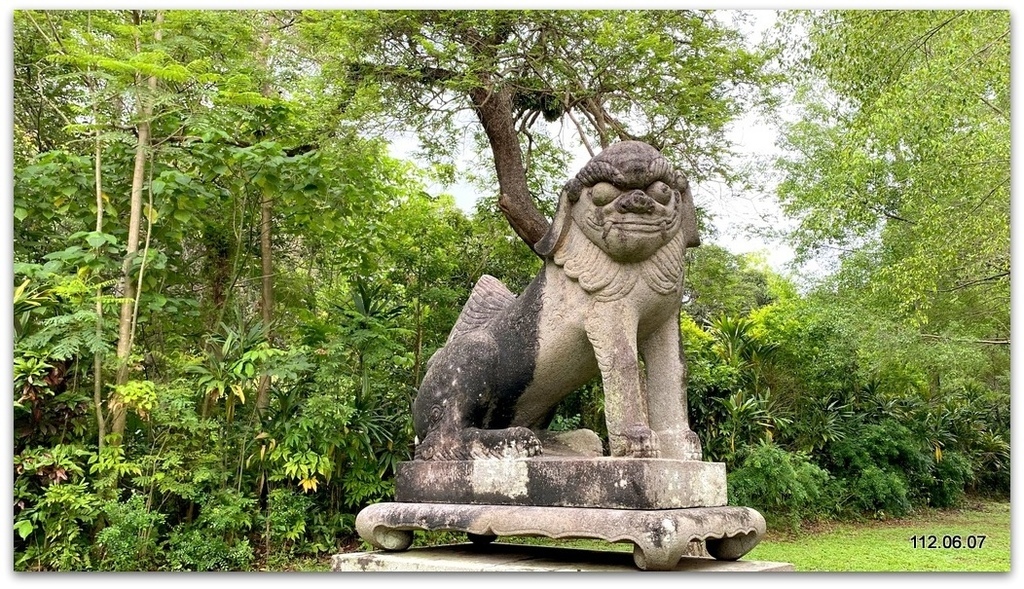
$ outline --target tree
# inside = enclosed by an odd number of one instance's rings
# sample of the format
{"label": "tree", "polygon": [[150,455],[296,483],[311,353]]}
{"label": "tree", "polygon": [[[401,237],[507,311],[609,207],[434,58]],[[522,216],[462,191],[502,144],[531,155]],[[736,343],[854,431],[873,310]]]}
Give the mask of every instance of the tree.
{"label": "tree", "polygon": [[[88,112],[94,143],[95,212],[96,229],[86,240],[95,249],[108,242],[103,232],[102,140],[99,133],[104,123],[118,121],[117,111],[100,113],[97,105],[103,96],[116,95],[124,114],[132,110],[124,104],[134,104],[134,113],[128,117],[136,137],[134,143],[134,163],[130,177],[129,216],[119,287],[122,297],[118,330],[116,387],[108,402],[111,415],[111,432],[121,437],[124,430],[124,405],[117,390],[129,380],[129,362],[138,311],[136,272],[141,280],[146,254],[139,255],[143,204],[142,198],[151,146],[151,122],[159,72],[165,74],[143,49],[152,49],[149,39],[141,36],[152,34],[153,42],[158,45],[161,39],[162,11],[156,11],[152,24],[144,23],[142,11],[127,13],[110,13],[96,19],[98,26],[94,30],[92,14],[82,13],[55,14],[41,13],[38,20],[31,11],[21,13],[55,54],[50,57],[59,64],[81,67],[75,76],[75,67],[66,68],[65,86],[73,90],[61,107],[41,91],[37,94],[66,122],[62,131],[82,130],[82,125],[73,123],[64,113]],[[122,44],[107,49],[118,58],[134,53],[136,62],[118,61],[94,52],[96,39],[110,38],[110,31],[125,26],[132,27],[131,50]],[[101,295],[97,292],[97,337],[102,335],[102,319]],[[101,361],[97,358],[95,368],[97,382],[95,400],[100,401]],[[96,413],[101,437],[107,425],[98,405]],[[149,74],[144,76],[142,64],[149,65]],[[33,105],[31,100],[21,104]]]}
{"label": "tree", "polygon": [[301,24],[313,57],[331,82],[327,89],[344,115],[357,119],[386,119],[393,129],[415,129],[428,152],[435,156],[449,155],[456,149],[461,110],[474,113],[490,149],[500,194],[498,205],[518,235],[532,248],[547,230],[548,223],[535,202],[544,196],[528,189],[534,151],[534,136],[548,133],[546,122],[573,126],[592,154],[592,141],[603,147],[615,139],[638,139],[650,142],[682,165],[691,177],[731,176],[723,163],[729,147],[724,135],[725,126],[751,103],[750,87],[763,81],[762,56],[744,49],[739,33],[722,22],[722,14],[705,11],[340,11],[303,13]]}
{"label": "tree", "polygon": [[[582,130],[591,146],[652,130],[684,166],[682,141],[691,136],[704,159],[688,171],[714,175],[716,127],[744,100],[729,89],[699,87],[687,104],[681,85],[696,85],[705,57],[744,63],[718,13],[300,13],[292,11],[15,11],[14,26],[13,567],[18,570],[281,569],[296,556],[322,556],[353,537],[355,514],[365,503],[391,498],[396,463],[411,456],[414,434],[407,409],[427,359],[444,341],[475,281],[488,272],[520,293],[543,264],[507,222],[491,193],[467,216],[448,195],[428,193],[426,187],[450,171],[438,158],[429,169],[388,156],[387,139],[366,123],[371,118],[399,129],[418,123],[429,148],[452,148],[440,120],[459,125],[456,106],[473,113],[472,88],[508,93],[529,197],[550,213],[545,197],[562,182],[568,161],[544,112]],[[807,502],[794,492],[818,479],[808,459],[875,496],[847,493],[795,508],[882,504],[895,480],[899,503],[951,502],[964,486],[1009,492],[1010,366],[1007,346],[965,346],[1008,319],[993,300],[998,280],[931,295],[926,332],[890,310],[903,291],[884,287],[877,260],[912,251],[915,235],[890,233],[886,224],[873,247],[844,258],[842,272],[805,294],[754,257],[703,246],[693,252],[687,287],[695,297],[681,319],[688,354],[691,413],[709,456],[742,462],[738,490],[783,509]],[[554,426],[602,428],[604,409],[595,385],[565,400]],[[430,97],[423,63],[460,73],[431,87],[457,102],[388,113],[384,108]],[[622,93],[655,74],[630,67],[637,63],[692,77]],[[465,16],[483,39],[511,26],[505,43],[473,46],[455,16]],[[122,443],[103,444],[118,398],[124,410]],[[693,33],[692,45],[667,49],[665,31]],[[487,162],[470,171],[486,189],[498,181]],[[114,355],[124,325],[129,325],[128,365]],[[688,104],[696,109],[681,128],[665,120]],[[404,57],[411,80],[377,57]],[[310,60],[310,42],[321,39],[322,67]],[[651,59],[690,60],[687,72]],[[490,144],[483,126],[473,137],[482,150]],[[557,102],[543,95],[546,87],[564,90]],[[131,323],[112,319],[127,304]],[[128,375],[119,388],[113,374],[126,366]]]}
{"label": "tree", "polygon": [[[134,275],[133,266],[139,251],[142,213],[142,195],[146,180],[147,161],[151,147],[151,119],[153,115],[153,103],[157,87],[157,78],[154,73],[146,78],[146,87],[148,93],[142,90],[143,73],[137,72],[135,84],[136,90],[134,97],[137,107],[136,121],[137,137],[131,185],[129,211],[129,225],[120,288],[124,299],[121,305],[118,333],[116,387],[122,387],[127,384],[130,373],[129,363],[134,341],[138,309],[138,288]],[[111,413],[111,433],[115,435],[116,443],[120,443],[124,433],[127,413],[119,392],[115,392],[108,401]],[[161,27],[164,18],[163,11],[156,11],[153,21],[153,39],[158,45],[163,37]],[[134,11],[132,23],[141,29],[143,24],[141,11]],[[136,54],[142,52],[141,32],[136,32],[134,40]],[[143,253],[138,273],[141,280],[146,257]]]}
{"label": "tree", "polygon": [[719,315],[744,315],[756,308],[769,304],[778,295],[771,291],[773,287],[784,289],[787,284],[768,269],[765,263],[754,254],[733,254],[724,248],[713,244],[702,244],[699,248],[687,251],[686,291],[683,310],[699,324],[706,324]]}
{"label": "tree", "polygon": [[[836,286],[918,328],[925,338],[962,337],[984,343],[1009,343],[1010,33],[1008,11],[831,11],[790,14],[790,41],[800,73],[796,96],[802,109],[799,120],[786,127],[782,144],[788,153],[778,162],[785,177],[778,190],[784,212],[800,220],[793,239],[804,260],[835,247],[844,252]],[[808,36],[807,51],[799,51],[805,31]]]}

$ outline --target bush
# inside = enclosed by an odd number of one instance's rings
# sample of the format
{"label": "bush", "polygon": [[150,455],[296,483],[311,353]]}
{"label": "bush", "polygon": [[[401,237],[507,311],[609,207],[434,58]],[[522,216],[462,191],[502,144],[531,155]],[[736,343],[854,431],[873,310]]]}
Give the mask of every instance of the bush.
{"label": "bush", "polygon": [[925,503],[928,499],[928,490],[934,483],[931,455],[909,429],[893,419],[885,419],[879,423],[863,425],[860,432],[828,444],[823,457],[830,472],[837,473],[837,477],[849,492],[845,507],[879,516],[890,515],[900,516],[906,514],[914,503]]}
{"label": "bush", "polygon": [[167,542],[169,566],[170,570],[192,570],[201,571],[224,570],[247,570],[253,561],[254,551],[245,533],[252,527],[256,505],[256,501],[230,489],[216,493],[202,507],[199,516],[193,524],[182,524],[173,530]]}
{"label": "bush", "polygon": [[971,480],[973,475],[971,462],[967,457],[959,453],[950,451],[943,454],[941,459],[935,463],[934,472],[934,482],[929,491],[930,502],[932,506],[941,508],[953,506],[963,497],[966,484]]}
{"label": "bush", "polygon": [[[15,570],[28,569],[66,571],[89,570],[92,566],[88,531],[100,512],[101,500],[89,488],[86,482],[73,483],[54,483],[46,487],[36,506],[25,509],[20,515],[24,516],[16,525],[17,533],[32,541],[15,563]],[[21,522],[32,522],[23,529],[19,529]]]}
{"label": "bush", "polygon": [[831,501],[827,494],[827,483],[830,478],[829,473],[810,462],[806,454],[789,452],[771,443],[762,443],[753,447],[737,468],[728,474],[728,490],[731,504],[749,506],[761,511],[770,525],[783,525],[790,528],[798,528],[802,519],[818,517],[826,514]]}
{"label": "bush", "polygon": [[294,554],[296,547],[302,544],[307,532],[307,516],[313,516],[313,501],[308,495],[295,493],[286,488],[276,488],[269,492],[267,498],[267,520],[265,525],[267,554],[268,559],[274,557],[284,559],[290,558]]}
{"label": "bush", "polygon": [[126,502],[111,502],[104,506],[103,511],[108,520],[108,525],[97,534],[96,543],[100,551],[99,569],[118,571],[138,571],[155,569],[156,542],[158,527],[165,520],[165,515],[148,509],[142,496],[134,493]]}
{"label": "bush", "polygon": [[95,489],[86,479],[87,463],[96,455],[79,444],[58,444],[51,446],[26,448],[13,458],[15,475],[13,487],[15,570],[89,570],[92,565],[90,553],[90,530],[100,515],[102,502]]}
{"label": "bush", "polygon": [[902,473],[884,470],[874,465],[870,465],[854,475],[844,479],[850,487],[853,505],[859,511],[870,512],[879,517],[890,515],[899,517],[905,515],[911,507],[907,482]]}
{"label": "bush", "polygon": [[246,537],[230,543],[223,538],[212,535],[210,531],[196,526],[183,525],[172,531],[167,544],[167,552],[168,564],[163,568],[172,570],[211,571],[219,570],[228,571],[248,570],[253,560],[254,552]]}

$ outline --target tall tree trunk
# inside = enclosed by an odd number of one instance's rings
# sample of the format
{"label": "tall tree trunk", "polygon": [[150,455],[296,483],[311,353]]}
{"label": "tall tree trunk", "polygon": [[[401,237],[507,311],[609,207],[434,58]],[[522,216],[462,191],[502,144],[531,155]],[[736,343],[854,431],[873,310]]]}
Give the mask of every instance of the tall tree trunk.
{"label": "tall tree trunk", "polygon": [[492,151],[500,190],[499,207],[516,233],[533,250],[535,245],[546,233],[549,223],[537,208],[528,189],[521,148],[515,131],[510,92],[506,87],[500,89],[479,87],[471,90],[470,95],[474,108],[488,138]]}
{"label": "tall tree trunk", "polygon": [[[273,318],[273,269],[272,228],[273,196],[270,189],[264,188],[262,194],[260,228],[261,284],[261,298],[260,303],[261,315],[267,339],[271,337],[271,325]],[[263,414],[269,405],[269,393],[270,377],[264,373],[259,380],[256,402],[256,409],[259,415]],[[266,71],[265,75],[269,76],[269,65],[270,29],[271,23],[268,15],[260,39],[262,64]],[[275,95],[268,76],[261,85],[261,95],[269,98]]]}
{"label": "tall tree trunk", "polygon": [[[98,449],[103,450],[106,426],[102,404],[102,391],[103,387],[102,370],[102,364],[103,360],[102,351],[97,351],[94,356],[94,387],[93,396],[98,432]],[[96,233],[102,232],[104,208],[102,189],[101,160],[101,142],[99,125],[97,124],[95,139],[95,152],[94,171],[97,208],[96,219]],[[96,314],[96,324],[95,329],[97,341],[102,340],[103,328],[103,322],[102,287],[97,287],[95,308]],[[96,109],[94,101],[93,106],[93,113],[94,123],[96,123]],[[93,89],[92,82],[89,89]]]}
{"label": "tall tree trunk", "polygon": [[[94,143],[94,176],[97,211],[96,212],[96,232],[101,233],[103,229],[104,206],[102,188],[102,153],[101,132],[98,117],[96,90],[96,82],[90,65],[87,81],[89,91],[93,123],[96,127]],[[106,425],[102,403],[103,379],[102,370],[103,356],[102,351],[97,351],[94,355],[94,380],[93,397],[97,426],[98,449],[102,450],[104,446],[104,439],[106,435]],[[95,304],[96,320],[95,331],[97,342],[102,339],[103,323],[102,286],[96,289],[96,300]],[[87,19],[87,26],[91,36],[92,26],[91,14]]]}
{"label": "tall tree trunk", "polygon": [[[131,275],[131,266],[138,253],[141,229],[142,195],[145,179],[145,169],[150,140],[150,121],[153,109],[151,96],[147,97],[140,94],[138,104],[138,136],[132,181],[128,233],[121,280],[123,300],[120,311],[118,344],[117,349],[118,367],[115,381],[117,386],[127,383],[130,372],[129,359],[133,344],[133,321],[138,293]],[[115,390],[108,404],[112,421],[111,433],[116,434],[116,444],[122,441],[126,423],[126,409],[120,396]],[[159,27],[163,20],[163,12],[158,10],[155,19],[156,28],[153,38],[158,42],[162,40],[162,32]],[[149,76],[148,85],[151,94],[155,93],[157,85],[156,76]],[[141,12],[135,11],[136,25],[141,24]],[[136,36],[136,51],[141,52],[141,40]],[[137,82],[141,86],[141,76],[137,74]]]}
{"label": "tall tree trunk", "polygon": [[415,300],[415,317],[416,335],[414,365],[414,374],[413,387],[418,390],[420,383],[421,359],[423,340],[422,306],[418,295]]}
{"label": "tall tree trunk", "polygon": [[[261,239],[260,250],[261,254],[262,284],[260,305],[261,311],[261,316],[267,338],[271,336],[271,324],[273,317],[273,266],[271,232],[272,228],[271,224],[273,199],[268,190],[264,190],[261,203],[261,212],[260,233]],[[268,375],[263,374],[259,382],[256,403],[256,409],[261,416],[269,405],[269,389],[270,379]]]}

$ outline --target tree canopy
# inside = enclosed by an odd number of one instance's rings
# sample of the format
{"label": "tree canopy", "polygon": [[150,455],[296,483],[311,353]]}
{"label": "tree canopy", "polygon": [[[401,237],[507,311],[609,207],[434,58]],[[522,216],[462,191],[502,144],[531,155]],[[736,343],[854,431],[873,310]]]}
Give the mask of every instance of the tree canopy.
{"label": "tree canopy", "polygon": [[542,170],[549,124],[571,125],[591,153],[615,140],[638,139],[655,145],[696,180],[733,175],[724,162],[730,146],[725,136],[726,125],[759,98],[757,90],[768,76],[760,70],[766,56],[746,48],[738,31],[713,11],[359,11],[304,13],[299,25],[329,83],[325,90],[343,113],[416,132],[429,155],[443,159],[459,147],[459,112],[473,111],[490,148],[501,196],[499,204],[517,232],[531,248],[545,232],[547,224],[535,201],[557,195],[561,183],[531,191],[529,177]]}
{"label": "tree canopy", "polygon": [[789,126],[782,141],[787,154],[778,162],[785,178],[778,191],[785,212],[799,220],[794,242],[806,258],[826,248],[843,248],[842,284],[932,335],[945,329],[964,330],[981,340],[1008,341],[1010,247],[1010,31],[1007,11],[845,11],[795,14],[791,25],[806,28],[808,46],[798,64],[800,119]]}

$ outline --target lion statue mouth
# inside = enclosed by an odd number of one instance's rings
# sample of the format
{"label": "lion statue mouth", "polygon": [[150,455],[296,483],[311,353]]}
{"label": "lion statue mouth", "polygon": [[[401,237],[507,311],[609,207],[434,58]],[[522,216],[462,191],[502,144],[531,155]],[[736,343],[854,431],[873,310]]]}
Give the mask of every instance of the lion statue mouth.
{"label": "lion statue mouth", "polygon": [[667,245],[680,230],[680,216],[676,210],[667,215],[624,213],[602,214],[599,209],[589,214],[582,215],[575,222],[594,244],[612,258],[621,262],[637,262],[647,259],[660,249]]}
{"label": "lion statue mouth", "polygon": [[607,239],[612,229],[622,230],[632,233],[660,233],[667,241],[670,232],[675,232],[679,216],[676,212],[671,217],[658,219],[651,219],[636,215],[627,215],[619,219],[612,219],[604,218],[602,222],[592,217],[587,219],[586,222],[594,232],[600,232],[603,239]]}

